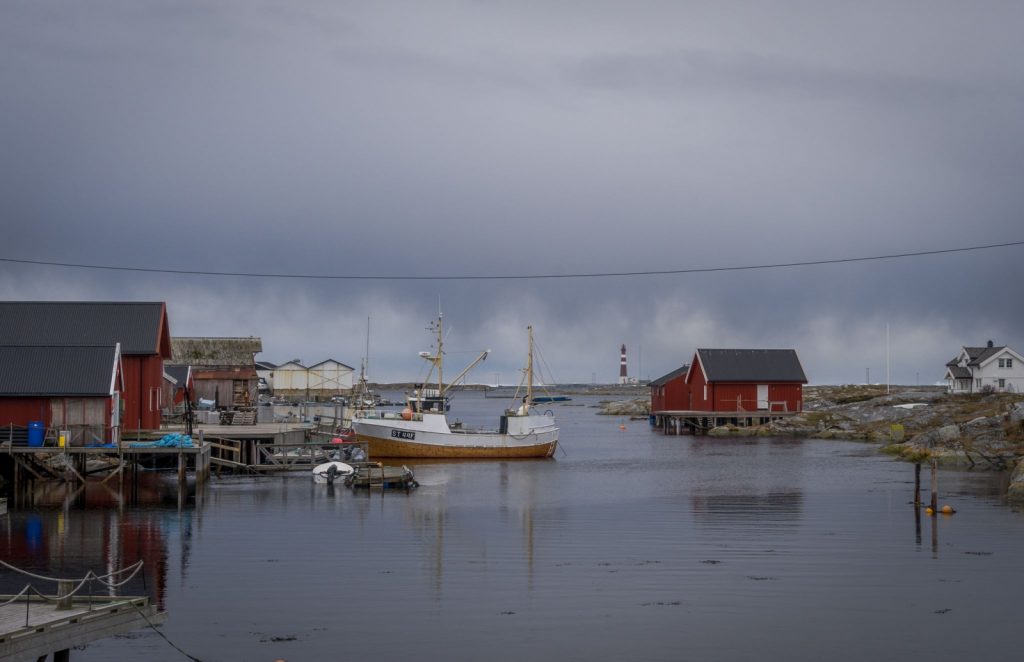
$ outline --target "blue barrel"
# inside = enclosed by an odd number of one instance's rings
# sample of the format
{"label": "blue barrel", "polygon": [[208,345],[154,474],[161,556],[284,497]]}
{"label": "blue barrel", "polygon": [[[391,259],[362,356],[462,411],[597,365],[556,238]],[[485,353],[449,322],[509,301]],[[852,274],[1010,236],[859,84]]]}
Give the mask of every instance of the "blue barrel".
{"label": "blue barrel", "polygon": [[28,446],[35,447],[43,446],[43,443],[45,435],[45,427],[43,422],[39,421],[30,421],[28,425]]}

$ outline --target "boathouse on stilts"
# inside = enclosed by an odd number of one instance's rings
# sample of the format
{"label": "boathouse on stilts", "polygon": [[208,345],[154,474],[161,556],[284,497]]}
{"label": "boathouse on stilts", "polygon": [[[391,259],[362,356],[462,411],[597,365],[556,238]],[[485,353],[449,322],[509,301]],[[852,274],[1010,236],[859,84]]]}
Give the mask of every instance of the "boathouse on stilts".
{"label": "boathouse on stilts", "polygon": [[803,404],[802,387],[808,381],[794,349],[697,349],[692,363],[651,382],[651,423],[665,434],[706,434],[708,430],[722,425],[757,426],[801,412]]}

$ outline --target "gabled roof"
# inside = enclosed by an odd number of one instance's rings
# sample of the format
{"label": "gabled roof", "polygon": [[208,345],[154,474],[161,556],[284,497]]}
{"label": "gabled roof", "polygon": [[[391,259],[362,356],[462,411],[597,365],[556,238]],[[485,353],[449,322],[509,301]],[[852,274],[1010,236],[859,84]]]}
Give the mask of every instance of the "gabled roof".
{"label": "gabled roof", "polygon": [[689,364],[684,364],[683,366],[675,370],[649,382],[649,385],[653,387],[660,387],[680,377],[685,377],[689,369]]}
{"label": "gabled roof", "polygon": [[969,360],[968,365],[973,366],[977,366],[984,362],[989,358],[1005,349],[1005,346],[995,346],[991,347],[964,347],[963,350],[967,355]]}
{"label": "gabled roof", "polygon": [[165,305],[161,302],[51,302],[5,301],[0,303],[0,345],[31,347],[36,346],[112,346],[120,342],[122,355],[150,355],[159,354],[166,358],[170,356],[169,334]]}
{"label": "gabled roof", "polygon": [[118,385],[120,357],[117,346],[29,346],[0,346],[0,396],[46,397],[69,396],[77,397],[94,396],[110,396]]}
{"label": "gabled roof", "polygon": [[789,349],[698,349],[696,355],[708,382],[788,382],[807,383],[807,379],[795,350]]}
{"label": "gabled roof", "polygon": [[971,379],[973,376],[969,368],[952,365],[947,367],[947,374],[954,379]]}
{"label": "gabled roof", "polygon": [[241,338],[227,337],[175,337],[171,339],[172,352],[171,365],[189,365],[195,367],[218,367],[235,366],[254,367],[254,354],[262,351],[262,339],[255,337]]}
{"label": "gabled roof", "polygon": [[306,366],[295,360],[293,360],[277,366],[276,365],[275,370],[290,370],[294,369],[309,370]]}
{"label": "gabled roof", "polygon": [[309,367],[312,369],[328,363],[333,363],[338,365],[349,370],[355,370],[351,367],[334,359],[327,359]]}

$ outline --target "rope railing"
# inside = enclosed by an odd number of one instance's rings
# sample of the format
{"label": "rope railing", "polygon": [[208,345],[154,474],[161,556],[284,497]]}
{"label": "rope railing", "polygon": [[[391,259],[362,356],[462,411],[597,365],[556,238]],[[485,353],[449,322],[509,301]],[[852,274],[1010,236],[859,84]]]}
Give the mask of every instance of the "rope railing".
{"label": "rope railing", "polygon": [[[69,600],[80,592],[87,588],[91,599],[93,582],[97,582],[105,587],[113,589],[125,585],[135,577],[141,570],[144,564],[141,560],[129,566],[103,575],[98,575],[89,569],[83,578],[56,578],[37,574],[12,565],[0,559],[0,566],[30,578],[46,582],[53,582],[58,585],[59,593],[56,597],[46,595],[37,589],[32,583],[28,583],[19,593],[0,605],[5,606],[21,599],[26,596],[31,600],[33,594],[47,602],[60,602]],[[61,585],[76,584],[72,590],[61,590]],[[119,581],[114,578],[129,573],[127,577]]]}

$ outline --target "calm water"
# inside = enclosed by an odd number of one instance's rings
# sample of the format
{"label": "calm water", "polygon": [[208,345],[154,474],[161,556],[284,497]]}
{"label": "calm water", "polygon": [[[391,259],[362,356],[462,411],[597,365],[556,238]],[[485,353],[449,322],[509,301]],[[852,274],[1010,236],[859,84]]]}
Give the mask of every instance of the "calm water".
{"label": "calm water", "polygon": [[[445,659],[460,660],[811,660],[1017,658],[1018,596],[1024,581],[1024,516],[1001,502],[1002,478],[993,474],[944,471],[939,477],[943,500],[957,507],[958,515],[914,522],[912,467],[878,454],[874,446],[848,442],[779,439],[725,440],[660,436],[642,422],[599,416],[591,406],[555,406],[564,450],[553,461],[413,463],[422,486],[411,493],[361,494],[314,485],[307,476],[214,479],[201,501],[179,512],[176,503],[118,509],[114,495],[100,488],[66,506],[60,490],[38,496],[37,507],[0,518],[0,550],[16,564],[57,574],[147,560],[147,577],[130,588],[155,594],[169,612],[163,631],[174,643],[201,660]],[[75,660],[185,660],[152,630],[96,643],[73,654]],[[466,393],[457,398],[453,412],[468,424],[493,423],[504,402]],[[595,405],[596,399],[576,398],[570,405]]]}

